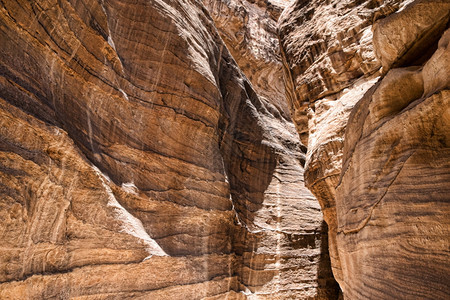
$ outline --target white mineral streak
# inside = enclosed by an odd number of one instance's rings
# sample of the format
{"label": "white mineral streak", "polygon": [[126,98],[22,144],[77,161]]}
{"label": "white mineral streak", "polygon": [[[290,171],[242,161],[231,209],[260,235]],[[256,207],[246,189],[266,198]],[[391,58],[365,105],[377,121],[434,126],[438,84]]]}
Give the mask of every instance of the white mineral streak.
{"label": "white mineral streak", "polygon": [[[147,250],[150,255],[163,256],[167,255],[164,251],[149,235],[144,228],[142,222],[138,219],[129,213],[124,207],[120,205],[111,189],[108,184],[110,181],[109,177],[100,171],[96,166],[92,165],[92,167],[100,179],[104,188],[108,195],[108,206],[113,208],[117,219],[122,222],[122,232],[131,235],[144,241],[148,246]],[[127,189],[132,189],[134,185],[127,183],[129,184],[124,184]]]}

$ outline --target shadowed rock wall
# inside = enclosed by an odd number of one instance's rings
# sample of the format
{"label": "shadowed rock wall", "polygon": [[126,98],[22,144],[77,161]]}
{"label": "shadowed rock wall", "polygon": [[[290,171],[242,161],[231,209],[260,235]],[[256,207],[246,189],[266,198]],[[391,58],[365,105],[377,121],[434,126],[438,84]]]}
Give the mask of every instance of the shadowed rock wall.
{"label": "shadowed rock wall", "polygon": [[[322,213],[316,209],[316,201],[303,184],[303,170],[306,148],[300,141],[291,118],[285,97],[282,66],[276,28],[276,22],[281,12],[288,3],[281,2],[247,1],[204,1],[218,29],[219,33],[241,69],[249,79],[261,102],[260,113],[262,124],[266,124],[271,137],[265,139],[275,150],[278,163],[265,193],[260,189],[257,203],[251,203],[243,197],[249,193],[243,189],[234,195],[243,202],[234,203],[243,224],[249,229],[244,232],[244,240],[237,243],[236,248],[237,252],[243,251],[243,264],[251,269],[261,268],[260,264],[269,257],[276,257],[278,268],[283,270],[271,286],[256,292],[262,298],[265,292],[270,300],[277,295],[302,299],[317,298],[334,299],[338,291],[337,285],[332,276],[329,264],[326,230],[322,225]],[[241,178],[249,178],[242,174]]]}
{"label": "shadowed rock wall", "polygon": [[[302,181],[304,155],[283,101],[280,77],[265,95],[264,69],[250,81],[244,76],[219,35],[208,11],[197,1],[123,1],[56,0],[52,1],[2,1],[0,8],[0,223],[0,299],[234,299],[333,298],[336,288],[330,274],[320,207]],[[270,58],[279,71],[281,65]],[[246,70],[257,70],[253,63]]]}
{"label": "shadowed rock wall", "polygon": [[284,11],[280,20],[280,36],[287,80],[286,85],[297,129],[308,143],[305,171],[305,183],[320,201],[329,229],[330,253],[334,275],[348,299],[445,299],[450,292],[446,279],[449,275],[448,237],[450,228],[448,220],[449,186],[449,147],[447,142],[450,132],[447,116],[449,107],[448,28],[450,7],[448,1],[297,1]]}

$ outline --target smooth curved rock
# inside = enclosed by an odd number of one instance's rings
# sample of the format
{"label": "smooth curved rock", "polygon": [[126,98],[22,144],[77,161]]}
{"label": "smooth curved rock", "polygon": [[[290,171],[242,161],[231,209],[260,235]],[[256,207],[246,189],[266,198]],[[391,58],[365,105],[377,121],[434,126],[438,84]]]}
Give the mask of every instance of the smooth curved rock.
{"label": "smooth curved rock", "polygon": [[[350,117],[346,138],[344,166],[336,195],[337,221],[338,225],[337,246],[344,276],[341,286],[348,298],[395,298],[400,291],[404,298],[445,299],[450,291],[446,279],[449,275],[450,265],[447,254],[450,225],[447,217],[450,211],[448,200],[450,173],[449,157],[450,125],[447,120],[450,104],[449,81],[447,77],[442,89],[431,94],[424,92],[424,81],[430,80],[424,71],[442,57],[442,52],[449,52],[445,42],[423,67],[392,69],[373,93],[362,100]],[[405,83],[410,92],[397,93]],[[447,41],[450,30],[441,38]],[[441,61],[444,69],[447,62]],[[415,77],[420,79],[411,81]]]}
{"label": "smooth curved rock", "polygon": [[[403,1],[378,3],[367,1],[360,3],[298,1],[283,13],[280,33],[286,72],[292,80],[287,83],[295,121],[300,134],[309,138],[305,170],[305,182],[320,202],[329,228],[330,255],[334,274],[344,292],[344,297],[350,299],[386,299],[403,298],[444,299],[449,292],[445,280],[449,274],[447,238],[450,226],[443,216],[448,215],[448,140],[449,131],[446,123],[448,111],[448,33],[443,34],[448,25],[448,1]],[[348,40],[354,41],[354,47],[368,53],[376,54],[381,63],[374,62],[375,71],[355,73],[340,85],[333,83],[342,74],[325,61],[330,60],[334,49],[324,34],[327,30],[334,32],[347,31]],[[353,28],[369,31],[373,23],[373,37],[366,35],[367,40],[353,33]],[[319,47],[306,49],[307,44],[302,36],[309,34]],[[302,68],[296,68],[296,64],[310,55],[316,59],[301,63]],[[330,41],[345,45],[339,38],[335,38],[332,33]],[[305,116],[309,116],[309,126],[305,127]],[[325,10],[333,5],[337,10]],[[381,64],[384,69],[376,70]],[[320,66],[324,72],[317,72]]]}
{"label": "smooth curved rock", "polygon": [[[199,4],[188,2],[173,3],[138,1],[131,2],[105,1],[100,4],[93,1],[20,1],[5,3],[1,10],[1,72],[2,126],[1,143],[2,228],[10,228],[1,234],[1,299],[21,295],[33,299],[53,297],[88,297],[132,298],[152,292],[155,297],[189,295],[196,299],[240,290],[234,266],[236,261],[230,233],[235,226],[235,218],[221,152],[219,120],[229,118],[221,112],[232,102],[243,102],[250,106],[242,78],[236,66],[224,63],[231,56],[220,48],[220,38]],[[247,126],[253,140],[260,138],[262,129],[253,118]],[[228,88],[236,92],[230,96],[221,96]],[[91,267],[97,272],[89,278]],[[268,146],[260,150],[270,152]]]}
{"label": "smooth curved rock", "polygon": [[[260,115],[262,124],[268,124],[268,130],[271,134],[265,142],[270,144],[275,150],[278,163],[271,181],[259,203],[255,205],[241,196],[247,193],[244,189],[236,194],[235,207],[244,226],[243,232],[239,234],[244,240],[238,240],[236,247],[241,255],[245,267],[240,272],[247,282],[252,282],[250,289],[258,298],[291,297],[303,299],[307,298],[334,299],[338,290],[337,285],[331,275],[328,259],[325,230],[316,225],[322,220],[322,213],[312,208],[317,207],[303,181],[304,147],[300,141],[290,117],[286,103],[283,83],[278,41],[276,33],[276,20],[284,4],[279,2],[225,1],[203,1],[210,12],[221,36],[239,66],[250,80],[261,101]],[[273,257],[277,258],[276,269],[283,269],[265,287],[256,292],[259,281],[256,270],[262,270],[264,260],[273,261]],[[316,261],[320,252],[319,265],[310,264],[304,257]],[[317,289],[311,284],[318,275],[320,283]]]}
{"label": "smooth curved rock", "polygon": [[[349,115],[353,107],[365,92],[371,88],[378,80],[380,65],[376,60],[372,42],[372,25],[376,20],[392,13],[404,4],[397,1],[387,1],[380,3],[371,0],[359,5],[351,1],[294,1],[282,14],[279,21],[279,34],[285,73],[286,94],[297,130],[303,143],[308,146],[305,168],[305,184],[319,200],[330,232],[336,231],[335,191],[341,171],[345,129]],[[335,234],[330,234],[330,252],[334,274],[337,279],[341,279],[338,255],[334,238]]]}
{"label": "smooth curved rock", "polygon": [[287,98],[298,130],[303,143],[308,144],[308,125],[307,108],[313,108],[315,101],[335,94],[346,88],[350,88],[357,79],[368,77],[378,72],[380,65],[376,58],[372,43],[372,25],[375,21],[396,11],[406,1],[385,1],[381,2],[374,0],[366,1],[362,3],[351,1],[308,1],[298,0],[292,2],[282,14],[279,21],[279,33],[286,75],[285,80]]}
{"label": "smooth curved rock", "polygon": [[[275,115],[281,114],[282,118],[277,117],[278,121],[285,119],[290,123],[290,113],[285,100],[285,92],[281,59],[277,31],[277,19],[287,3],[276,1],[242,1],[204,0],[205,7],[210,11],[221,36],[240,68],[251,82],[256,92],[269,107],[270,112]],[[295,135],[292,140],[296,139]]]}
{"label": "smooth curved rock", "polygon": [[377,57],[381,63],[385,72],[394,67],[423,64],[427,59],[436,49],[436,45],[440,37],[448,25],[450,14],[450,3],[444,0],[442,1],[423,0],[421,1],[415,1],[413,5],[409,5],[399,13],[394,14],[388,18],[382,19],[374,25],[373,34],[374,49]]}

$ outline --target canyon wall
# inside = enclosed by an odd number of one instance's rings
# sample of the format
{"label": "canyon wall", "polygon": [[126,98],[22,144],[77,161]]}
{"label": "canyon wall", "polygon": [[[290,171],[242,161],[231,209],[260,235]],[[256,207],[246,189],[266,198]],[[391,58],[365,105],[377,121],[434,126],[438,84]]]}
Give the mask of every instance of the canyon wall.
{"label": "canyon wall", "polygon": [[[339,289],[330,271],[326,230],[322,221],[322,213],[315,209],[318,204],[304,184],[303,166],[305,161],[306,148],[300,141],[290,116],[290,112],[286,102],[283,81],[283,72],[276,28],[276,21],[287,3],[280,2],[248,1],[208,1],[203,2],[214,20],[219,33],[236,62],[252,84],[262,103],[260,111],[263,123],[268,125],[268,130],[276,141],[274,145],[280,162],[275,171],[277,180],[269,185],[261,209],[254,213],[255,221],[245,223],[251,225],[250,232],[246,232],[245,243],[249,244],[249,237],[257,242],[252,244],[253,250],[247,250],[249,256],[244,256],[244,265],[251,264],[249,258],[253,259],[259,252],[277,256],[282,258],[279,264],[284,274],[280,274],[282,289],[294,289],[298,291],[283,292],[282,296],[302,299],[315,298],[335,299]],[[278,236],[277,246],[267,247],[265,240],[276,232]],[[269,300],[274,298],[274,286],[268,285],[267,293],[271,290]],[[251,232],[267,232],[263,236],[257,237]],[[319,281],[319,289],[314,288],[316,277]],[[267,209],[274,212],[267,214]],[[235,206],[239,211],[242,207]],[[267,218],[272,214],[272,220]],[[312,263],[306,262],[306,257]],[[277,282],[276,289],[281,284]]]}
{"label": "canyon wall", "polygon": [[305,148],[299,140],[285,101],[275,23],[283,7],[266,2],[246,2],[240,6],[232,2],[205,2],[207,9],[198,1],[37,0],[1,1],[0,12],[0,223],[0,299],[334,299],[339,289],[331,275],[326,234],[319,203],[305,187],[303,179]]}
{"label": "canyon wall", "polygon": [[338,299],[340,286],[346,299],[445,299],[449,295],[450,177],[449,30],[450,4],[447,0],[284,1],[188,0],[103,0],[0,1],[0,299]]}
{"label": "canyon wall", "polygon": [[449,247],[450,225],[449,221],[450,169],[449,76],[449,21],[450,3],[446,1],[296,1],[281,14],[279,31],[286,76],[286,93],[299,134],[308,147],[305,170],[305,183],[320,201],[329,230],[329,241],[333,272],[347,299],[446,299],[450,293],[448,278],[450,274]]}

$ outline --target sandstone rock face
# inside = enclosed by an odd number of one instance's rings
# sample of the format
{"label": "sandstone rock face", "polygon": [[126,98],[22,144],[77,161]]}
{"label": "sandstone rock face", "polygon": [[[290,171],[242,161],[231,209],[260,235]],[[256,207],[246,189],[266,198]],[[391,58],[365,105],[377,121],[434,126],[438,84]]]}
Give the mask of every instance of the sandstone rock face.
{"label": "sandstone rock face", "polygon": [[279,21],[279,34],[285,73],[285,82],[287,99],[290,105],[292,115],[302,142],[308,146],[305,169],[305,183],[321,203],[325,221],[329,224],[330,253],[334,275],[339,281],[341,277],[335,238],[337,225],[336,220],[335,190],[341,171],[345,130],[349,114],[355,104],[361,97],[377,80],[380,75],[380,64],[376,58],[372,40],[372,23],[402,7],[402,3],[398,1],[385,1],[381,4],[376,1],[367,1],[360,5],[353,1],[294,1],[282,14]]}
{"label": "sandstone rock face", "polygon": [[[334,299],[336,291],[329,268],[325,230],[322,226],[320,207],[303,183],[304,148],[298,139],[284,104],[273,25],[281,9],[247,2],[253,19],[271,20],[268,28],[250,28],[237,22],[232,24],[250,33],[248,53],[233,40],[222,39],[206,9],[197,1],[159,1],[22,0],[2,2],[0,9],[0,224],[0,299],[276,299]],[[234,55],[251,82],[245,78],[223,41]],[[263,78],[273,78],[273,84],[264,82]]]}
{"label": "sandstone rock face", "polygon": [[[277,110],[271,109],[273,113],[280,113],[284,119],[291,120],[289,109],[285,100],[285,89],[283,79],[283,73],[277,31],[277,21],[282,11],[289,2],[279,1],[242,1],[204,0],[203,2],[210,12],[222,38],[237,63],[246,76],[252,83],[255,90],[263,101],[275,107]],[[292,140],[299,140],[295,136]]]}
{"label": "sandstone rock face", "polygon": [[[337,221],[338,226],[337,245],[342,268],[344,293],[350,298],[395,298],[400,291],[405,298],[435,299],[446,299],[450,293],[448,278],[450,274],[449,248],[450,224],[448,217],[450,212],[450,125],[448,117],[450,110],[449,48],[450,29],[443,34],[439,30],[437,37],[441,36],[437,49],[424,64],[391,69],[375,88],[363,98],[352,113],[346,132],[344,152],[344,164],[336,195]],[[433,21],[441,22],[438,12],[447,14],[447,24],[450,10],[450,3],[429,4],[425,7],[418,1],[401,12],[385,19],[374,31],[386,30],[397,22],[407,23],[411,14],[426,16],[433,10]],[[429,39],[416,42],[415,47],[436,49],[433,44],[428,44]],[[389,46],[401,48],[410,46],[395,40]],[[375,49],[380,53],[385,44],[375,43]],[[407,59],[400,57],[398,61],[417,61],[412,57]],[[391,58],[382,57],[383,62]],[[426,35],[422,31],[418,37]]]}
{"label": "sandstone rock face", "polygon": [[[326,238],[326,229],[320,228],[321,214],[316,208],[315,201],[303,183],[304,146],[299,140],[286,103],[283,82],[283,74],[275,23],[286,3],[280,2],[224,1],[203,1],[213,18],[221,36],[239,66],[251,82],[261,101],[260,114],[263,124],[269,124],[267,132],[271,132],[271,138],[266,140],[275,150],[279,163],[275,169],[275,176],[268,186],[261,204],[262,208],[255,210],[248,219],[248,211],[244,207],[256,207],[247,200],[235,203],[235,207],[248,230],[243,233],[244,240],[237,243],[236,250],[245,245],[243,265],[256,265],[252,260],[261,261],[270,257],[280,257],[278,264],[283,271],[273,285],[259,291],[259,293],[268,293],[267,297],[271,299],[276,295],[303,299],[310,298],[335,298],[338,290],[330,270]],[[318,290],[311,285],[316,279],[318,273],[320,283]],[[235,199],[241,198],[246,192],[241,190]],[[319,267],[317,267],[319,249],[321,254]],[[314,264],[304,261],[306,257]],[[242,216],[241,211],[246,211],[246,215]],[[280,292],[274,292],[274,286]]]}
{"label": "sandstone rock face", "polygon": [[344,89],[352,86],[356,79],[369,76],[376,73],[380,66],[373,49],[371,26],[374,21],[391,13],[401,6],[402,1],[375,1],[305,1],[300,0],[292,2],[280,17],[279,33],[286,73],[286,91],[292,112],[293,118],[303,142],[308,144],[308,126],[307,107],[314,107],[314,102],[327,96],[335,95]]}
{"label": "sandstone rock face", "polygon": [[297,1],[281,15],[280,34],[286,73],[289,80],[286,84],[295,122],[300,134],[309,139],[305,170],[305,182],[321,203],[329,229],[330,254],[334,273],[347,299],[445,299],[450,292],[446,279],[449,275],[448,239],[450,228],[448,220],[449,147],[447,142],[450,132],[447,117],[449,105],[448,33],[443,34],[448,27],[450,6],[449,1],[327,1]]}

